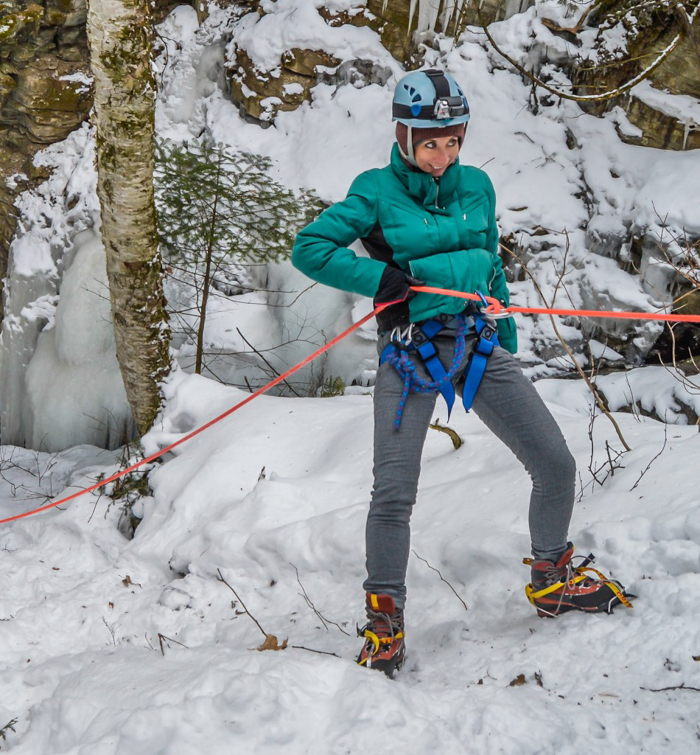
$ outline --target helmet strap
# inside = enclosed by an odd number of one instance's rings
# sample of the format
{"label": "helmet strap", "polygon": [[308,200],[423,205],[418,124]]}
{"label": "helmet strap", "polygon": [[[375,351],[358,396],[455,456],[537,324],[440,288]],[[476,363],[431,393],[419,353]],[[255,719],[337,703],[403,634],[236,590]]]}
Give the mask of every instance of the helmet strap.
{"label": "helmet strap", "polygon": [[407,125],[407,152],[403,151],[401,145],[397,140],[397,144],[400,153],[404,160],[414,167],[418,167],[415,158],[412,136],[413,134],[413,128],[411,125]]}

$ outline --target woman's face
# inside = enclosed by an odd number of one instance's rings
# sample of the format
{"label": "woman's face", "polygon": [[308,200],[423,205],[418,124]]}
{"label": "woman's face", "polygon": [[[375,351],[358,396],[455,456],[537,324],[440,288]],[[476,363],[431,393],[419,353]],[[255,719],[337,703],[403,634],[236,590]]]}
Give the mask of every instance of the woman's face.
{"label": "woman's face", "polygon": [[415,160],[419,169],[437,178],[443,175],[445,171],[456,159],[460,149],[459,139],[455,136],[448,136],[435,138],[419,143],[414,149]]}

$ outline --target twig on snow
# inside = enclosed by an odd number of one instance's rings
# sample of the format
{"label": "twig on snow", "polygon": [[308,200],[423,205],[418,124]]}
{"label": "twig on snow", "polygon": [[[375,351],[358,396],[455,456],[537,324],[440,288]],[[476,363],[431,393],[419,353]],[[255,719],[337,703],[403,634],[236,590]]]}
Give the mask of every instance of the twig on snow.
{"label": "twig on snow", "polygon": [[634,484],[630,490],[630,492],[636,488],[646,473],[650,468],[653,463],[664,451],[667,444],[667,431],[668,425],[664,422],[664,441],[661,450],[651,459]]}
{"label": "twig on snow", "polygon": [[337,658],[341,657],[335,653],[327,651],[316,650],[302,646],[290,646],[294,649],[299,649],[314,653],[321,654],[329,655]]}
{"label": "twig on snow", "polygon": [[693,691],[700,692],[700,688],[693,687],[687,686],[683,682],[679,685],[655,689],[653,688],[640,687],[640,689],[647,691],[656,692],[683,690]]}
{"label": "twig on snow", "polygon": [[16,734],[15,726],[18,722],[18,718],[13,718],[6,724],[0,729],[0,736],[5,742],[6,738],[6,732],[9,730]]}
{"label": "twig on snow", "polygon": [[456,431],[449,427],[440,424],[439,417],[434,424],[429,425],[430,429],[434,429],[448,435],[452,442],[455,450],[459,449],[463,445],[463,441]]}
{"label": "twig on snow", "polygon": [[413,548],[412,550],[413,554],[420,560],[424,562],[429,568],[437,573],[442,581],[449,587],[464,607],[465,611],[469,610],[465,602],[457,592],[450,582],[445,579],[441,573],[440,570],[434,567],[425,559],[419,556]]}
{"label": "twig on snow", "polygon": [[229,584],[223,576],[220,569],[217,569],[218,576],[219,580],[227,586],[233,593],[242,606],[244,611],[252,620],[260,630],[265,638],[267,639],[268,635],[257,620],[249,611],[240,597],[233,587]]}
{"label": "twig on snow", "polygon": [[343,633],[347,636],[352,636],[336,622],[326,618],[317,609],[309,597],[300,579],[298,568],[293,563],[289,562],[296,572],[297,581],[302,591],[301,595],[307,604],[323,624],[325,629],[328,630],[327,624],[331,624],[335,626]]}
{"label": "twig on snow", "polygon": [[180,642],[166,636],[160,633],[157,634],[159,641],[160,649],[163,656],[164,656],[164,645],[163,641],[172,642],[185,648],[188,649],[187,646]]}

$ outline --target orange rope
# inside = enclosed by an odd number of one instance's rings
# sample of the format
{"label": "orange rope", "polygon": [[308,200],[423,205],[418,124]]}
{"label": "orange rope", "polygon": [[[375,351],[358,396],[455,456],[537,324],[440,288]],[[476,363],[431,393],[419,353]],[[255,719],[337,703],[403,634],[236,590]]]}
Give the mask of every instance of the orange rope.
{"label": "orange rope", "polygon": [[1,524],[24,518],[47,510],[68,502],[78,497],[96,490],[110,483],[151,462],[208,429],[272,388],[328,350],[388,306],[388,304],[382,304],[300,362],[288,370],[257,390],[235,405],[208,422],[185,435],[173,443],[107,478],[96,483],[91,486],[65,497],[36,509],[0,520]]}
{"label": "orange rope", "polygon": [[[300,362],[269,382],[223,413],[164,448],[99,482],[82,490],[33,510],[0,520],[1,524],[24,518],[53,508],[105,486],[110,483],[151,462],[208,429],[272,388],[328,350],[388,306],[390,304],[382,304]],[[545,308],[513,307],[505,307],[494,298],[428,286],[411,287],[416,292],[439,294],[481,302],[486,301],[489,305],[484,311],[495,315],[516,313],[543,314],[566,316],[595,317],[688,322],[700,323],[700,315],[685,315],[660,313],[626,312]]]}
{"label": "orange rope", "polygon": [[670,322],[689,322],[700,323],[700,315],[685,315],[673,313],[624,312],[612,311],[586,310],[549,308],[519,307],[515,306],[504,307],[499,301],[491,297],[482,297],[476,294],[472,294],[428,286],[416,286],[411,289],[418,292],[438,294],[467,299],[479,302],[486,300],[490,306],[484,311],[491,314],[510,314],[515,313],[542,314],[565,316],[594,317],[601,318],[652,320]]}

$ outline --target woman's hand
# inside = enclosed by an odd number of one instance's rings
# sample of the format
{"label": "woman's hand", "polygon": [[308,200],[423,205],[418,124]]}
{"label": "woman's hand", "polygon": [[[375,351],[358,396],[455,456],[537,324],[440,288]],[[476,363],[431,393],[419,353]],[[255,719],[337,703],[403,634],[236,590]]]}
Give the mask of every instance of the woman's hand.
{"label": "woman's hand", "polygon": [[379,286],[374,298],[376,304],[393,304],[407,301],[417,294],[411,290],[411,286],[424,286],[425,282],[405,273],[399,269],[387,266],[383,273],[379,283]]}

